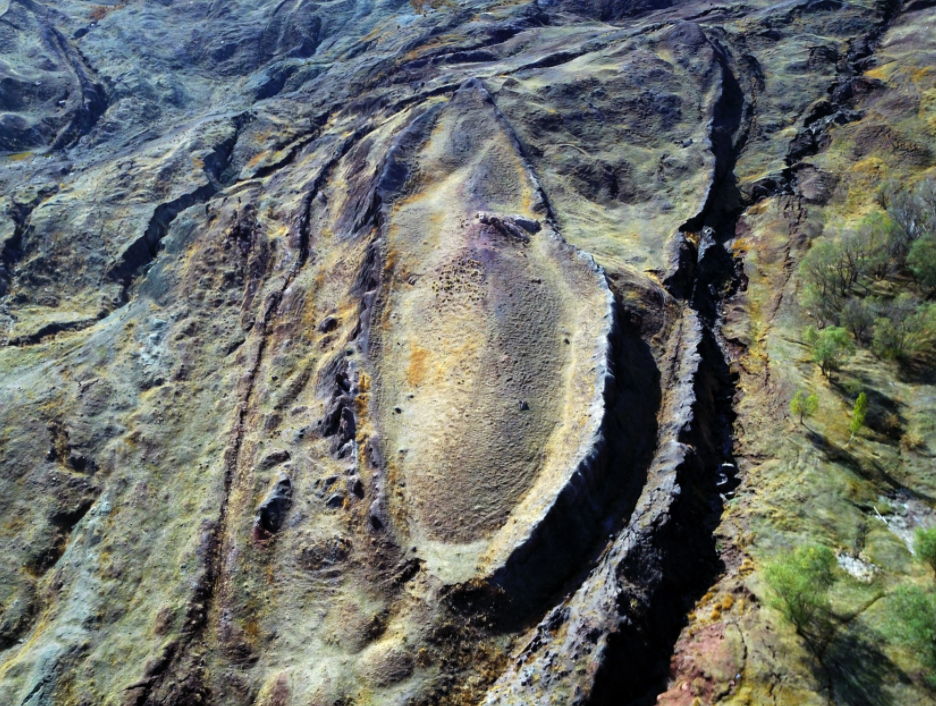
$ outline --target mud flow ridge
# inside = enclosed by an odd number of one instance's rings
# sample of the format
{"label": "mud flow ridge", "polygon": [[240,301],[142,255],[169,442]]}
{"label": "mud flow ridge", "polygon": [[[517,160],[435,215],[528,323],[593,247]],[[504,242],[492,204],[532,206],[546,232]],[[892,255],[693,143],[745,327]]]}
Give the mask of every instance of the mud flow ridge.
{"label": "mud flow ridge", "polygon": [[[312,255],[310,212],[312,202],[325,186],[340,161],[367,133],[367,129],[359,129],[344,140],[329,161],[321,167],[301,201],[295,220],[295,238],[296,258],[283,280],[262,304],[262,312],[253,328],[256,338],[239,393],[239,400],[224,456],[223,492],[216,520],[204,529],[203,552],[204,574],[192,595],[192,605],[199,606],[192,613],[185,639],[171,647],[159,664],[139,687],[136,703],[149,703],[150,695],[162,687],[166,678],[188,658],[193,647],[203,639],[213,620],[225,610],[224,579],[230,570],[225,561],[225,552],[231,541],[232,496],[249,471],[244,449],[250,415],[255,412],[255,392],[271,339],[271,331],[280,314],[285,294]],[[248,202],[243,209],[244,217],[256,225],[256,208]],[[261,527],[269,523],[270,503],[260,509],[258,517]],[[230,141],[230,147],[221,151],[223,158],[218,161],[218,165],[227,165],[237,136]],[[292,496],[291,482],[287,478],[277,486],[285,497]],[[275,523],[282,523],[282,518],[277,516]]]}

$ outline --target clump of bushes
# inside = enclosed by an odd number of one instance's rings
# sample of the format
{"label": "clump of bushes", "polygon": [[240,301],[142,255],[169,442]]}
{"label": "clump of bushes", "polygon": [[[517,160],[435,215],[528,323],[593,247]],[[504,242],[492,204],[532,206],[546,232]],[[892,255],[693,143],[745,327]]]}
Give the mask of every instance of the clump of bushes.
{"label": "clump of bushes", "polygon": [[[929,687],[936,689],[936,594],[931,590],[924,589],[918,586],[905,584],[894,590],[888,597],[888,610],[885,631],[887,637],[911,651],[925,669],[925,679]],[[915,530],[914,551],[917,558],[936,570],[936,528]]]}
{"label": "clump of bushes", "polygon": [[936,234],[930,233],[914,242],[910,249],[907,259],[907,265],[921,286],[931,294],[936,292]]}
{"label": "clump of bushes", "polygon": [[914,551],[917,557],[936,571],[936,527],[929,529],[917,529],[915,534]]}
{"label": "clump of bushes", "polygon": [[826,377],[830,377],[832,372],[838,368],[843,360],[854,352],[855,347],[846,330],[842,327],[830,326],[818,331],[809,325],[804,333],[804,342],[811,348],[813,361],[819,365],[822,372]]}
{"label": "clump of bushes", "polygon": [[831,636],[831,611],[828,593],[835,580],[836,559],[831,549],[820,545],[802,545],[765,567],[764,576],[771,593],[771,602],[796,629],[799,634],[815,654],[821,655]]}
{"label": "clump of bushes", "polygon": [[[857,344],[868,348],[879,358],[905,361],[926,356],[936,348],[936,303],[926,301],[936,295],[936,179],[926,179],[913,190],[886,184],[877,198],[882,210],[866,218],[857,230],[815,242],[802,261],[799,270],[804,283],[800,303],[810,314],[819,330],[807,328],[808,343],[814,352],[814,359],[827,375],[849,351],[842,341],[842,331]],[[821,335],[831,328],[832,334]]]}
{"label": "clump of bushes", "polygon": [[[828,647],[836,638],[838,630],[847,629],[850,622],[857,614],[845,618],[834,615],[828,593],[838,578],[836,557],[831,549],[820,545],[801,545],[765,566],[763,574],[769,590],[768,600],[794,627],[821,665]],[[885,620],[882,626],[882,636],[909,649],[924,669],[924,678],[930,688],[936,689],[936,591],[905,583],[887,595]],[[915,548],[916,556],[936,569],[936,528],[916,531]],[[879,594],[861,609],[867,608],[880,598]]]}
{"label": "clump of bushes", "polygon": [[936,688],[936,597],[931,591],[927,591],[915,586],[905,585],[899,587],[888,596],[889,618],[886,630],[888,637],[912,651],[926,671],[926,681],[931,688]]}
{"label": "clump of bushes", "polygon": [[931,349],[936,339],[936,304],[921,304],[914,297],[907,293],[902,293],[891,302],[875,320],[871,345],[871,349],[878,357],[892,359],[908,359],[922,356]]}
{"label": "clump of bushes", "polygon": [[798,390],[795,394],[790,403],[790,410],[791,414],[798,416],[800,424],[804,424],[804,418],[813,416],[818,411],[819,403],[818,397],[814,392],[808,394],[803,390]]}

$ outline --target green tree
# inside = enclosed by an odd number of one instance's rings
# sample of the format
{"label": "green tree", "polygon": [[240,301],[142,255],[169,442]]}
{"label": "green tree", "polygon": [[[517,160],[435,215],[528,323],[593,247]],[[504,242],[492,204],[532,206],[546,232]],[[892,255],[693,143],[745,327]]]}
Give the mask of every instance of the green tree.
{"label": "green tree", "polygon": [[875,320],[871,346],[873,352],[880,358],[905,360],[920,356],[931,350],[936,340],[936,304],[922,304],[905,292],[888,304],[882,311],[883,315]]}
{"label": "green tree", "polygon": [[822,372],[827,378],[831,377],[832,371],[837,369],[842,361],[854,352],[855,346],[845,329],[840,327],[830,327],[817,331],[810,325],[804,333],[804,341],[811,350],[812,354],[812,360],[819,365]]}
{"label": "green tree", "polygon": [[858,342],[870,342],[876,316],[879,306],[875,297],[859,298],[852,297],[847,300],[841,311],[840,318],[840,325],[847,329]]}
{"label": "green tree", "polygon": [[879,193],[879,203],[885,208],[895,227],[893,237],[890,242],[889,255],[896,267],[901,268],[906,264],[906,259],[914,242],[928,233],[936,230],[936,214],[933,207],[936,191],[936,182],[927,178],[914,189],[910,190],[895,182],[886,183]]}
{"label": "green tree", "polygon": [[895,223],[887,213],[875,212],[863,219],[856,234],[857,240],[863,253],[863,273],[875,280],[883,279],[893,270],[894,264],[891,257],[892,243],[897,236]]}
{"label": "green tree", "polygon": [[823,327],[835,322],[842,305],[841,299],[835,294],[830,292],[815,284],[806,284],[801,291],[799,301],[800,305],[819,326]]}
{"label": "green tree", "polygon": [[901,586],[890,595],[888,601],[890,607],[886,631],[894,641],[910,649],[928,671],[927,680],[931,687],[936,687],[936,596],[915,586]]}
{"label": "green tree", "polygon": [[798,416],[800,425],[804,423],[804,418],[813,416],[818,409],[819,403],[818,396],[814,393],[808,394],[803,390],[798,390],[795,394],[790,403],[790,408],[791,414]]}
{"label": "green tree", "polygon": [[868,401],[866,393],[861,392],[858,397],[854,406],[852,415],[849,427],[850,431],[850,437],[846,446],[849,446],[855,434],[864,426],[867,412]]}
{"label": "green tree", "polygon": [[920,528],[915,532],[914,550],[917,557],[928,564],[932,568],[936,571],[936,528],[924,529]]}
{"label": "green tree", "polygon": [[936,293],[936,233],[930,233],[918,239],[911,245],[907,259],[907,265],[922,288],[930,293]]}
{"label": "green tree", "polygon": [[871,275],[873,269],[872,265],[874,257],[874,245],[866,235],[870,237],[870,232],[863,231],[845,233],[836,239],[835,245],[837,278],[840,284],[839,294],[844,297],[863,279]]}
{"label": "green tree", "polygon": [[825,326],[834,320],[842,304],[839,293],[842,286],[838,268],[838,251],[833,241],[824,238],[813,244],[799,265],[799,273],[804,282],[800,303],[817,322],[818,326]]}
{"label": "green tree", "polygon": [[802,545],[765,567],[764,576],[771,593],[771,602],[796,629],[815,653],[820,656],[830,635],[830,608],[828,592],[835,580],[836,557],[828,547],[816,545]]}

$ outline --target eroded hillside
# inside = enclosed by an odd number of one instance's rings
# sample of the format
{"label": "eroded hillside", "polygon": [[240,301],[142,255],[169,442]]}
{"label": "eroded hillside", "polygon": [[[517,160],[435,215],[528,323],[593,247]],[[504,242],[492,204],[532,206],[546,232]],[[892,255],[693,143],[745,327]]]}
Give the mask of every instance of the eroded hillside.
{"label": "eroded hillside", "polygon": [[[435,2],[134,0],[96,5],[81,1],[0,0],[0,704],[85,706],[460,704],[923,704],[936,702],[928,658],[894,637],[898,598],[908,586],[932,593],[933,570],[914,558],[913,531],[936,525],[933,345],[928,338],[910,355],[892,355],[854,328],[855,352],[822,367],[806,325],[835,330],[847,303],[893,321],[932,298],[914,264],[878,264],[839,293],[827,317],[817,306],[809,259],[876,222],[899,223],[907,199],[936,175],[936,7],[924,0]],[[836,566],[821,633],[785,614],[769,569],[807,544],[831,548]],[[816,400],[801,424],[789,403],[799,390]],[[870,400],[865,424],[853,424],[858,393]]]}

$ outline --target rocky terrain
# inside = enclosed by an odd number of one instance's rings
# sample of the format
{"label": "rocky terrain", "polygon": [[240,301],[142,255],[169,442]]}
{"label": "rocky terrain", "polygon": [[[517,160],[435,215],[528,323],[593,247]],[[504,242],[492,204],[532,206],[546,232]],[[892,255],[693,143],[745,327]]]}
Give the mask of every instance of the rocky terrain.
{"label": "rocky terrain", "polygon": [[[914,560],[913,530],[936,526],[936,381],[931,354],[908,366],[859,350],[831,377],[812,362],[802,331],[811,320],[799,264],[808,251],[883,210],[882,184],[910,188],[936,173],[936,5],[928,0],[535,0],[226,0],[0,0],[0,705],[231,706],[758,704],[936,704],[926,660],[887,631],[897,586],[933,584],[932,569]],[[835,632],[819,650],[778,611],[763,569],[804,542],[828,546],[836,552]],[[790,400],[800,388],[815,392],[819,411],[805,426],[790,416]],[[868,427],[849,435],[852,386],[871,398]]]}

